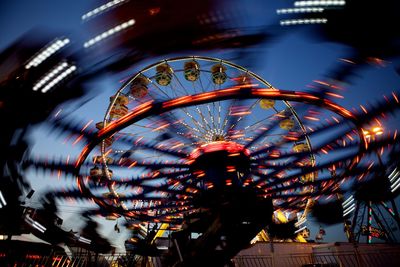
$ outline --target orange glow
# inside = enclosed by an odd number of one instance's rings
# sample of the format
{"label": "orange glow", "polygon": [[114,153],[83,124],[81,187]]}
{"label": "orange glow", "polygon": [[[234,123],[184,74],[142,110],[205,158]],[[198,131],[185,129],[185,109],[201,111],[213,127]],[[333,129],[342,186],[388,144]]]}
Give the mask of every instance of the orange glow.
{"label": "orange glow", "polygon": [[382,125],[380,121],[378,120],[380,119],[374,118],[375,122],[380,126]]}
{"label": "orange glow", "polygon": [[82,133],[93,121],[94,120],[90,120],[81,130]]}
{"label": "orange glow", "polygon": [[235,172],[236,170],[235,166],[227,166],[227,172]]}
{"label": "orange glow", "polygon": [[76,167],[80,166],[83,162],[84,158],[86,157],[86,153],[88,153],[89,147],[89,145],[86,145],[79,156],[75,164],[75,168]]}
{"label": "orange glow", "polygon": [[348,132],[346,135],[352,142],[354,139]]}
{"label": "orange glow", "polygon": [[350,118],[355,119],[354,115],[349,111],[342,107],[338,105],[333,103],[326,99],[324,99],[324,103],[329,107],[333,108],[336,111],[343,116],[347,118]]}
{"label": "orange glow", "polygon": [[74,142],[72,144],[73,146],[77,144],[77,142],[78,144],[80,140],[81,141],[83,137],[83,135],[82,133],[79,137],[78,135],[78,139],[77,137]]}
{"label": "orange glow", "polygon": [[137,161],[134,161],[127,167],[130,168],[134,167],[137,163]]}
{"label": "orange glow", "polygon": [[29,254],[25,256],[27,257],[25,258],[30,259],[39,259],[42,257],[38,255],[31,255]]}
{"label": "orange glow", "polygon": [[372,128],[372,132],[376,135],[382,135],[383,133],[383,128],[379,126],[375,126],[377,127]]}
{"label": "orange glow", "polygon": [[326,82],[325,82],[318,80],[313,80],[314,82],[328,87],[331,85],[329,84]]}
{"label": "orange glow", "polygon": [[193,99],[192,98],[191,96],[184,96],[171,100],[167,101],[163,103],[163,108],[166,108],[181,104],[188,102],[189,102]]}
{"label": "orange glow", "polygon": [[329,92],[326,92],[327,95],[337,98],[344,99],[344,96],[337,94]]}
{"label": "orange glow", "polygon": [[151,100],[136,107],[135,109],[124,116],[117,120],[112,122],[105,127],[98,131],[98,137],[101,137],[107,133],[111,132],[112,131],[117,127],[125,123],[131,119],[144,113],[151,109],[153,106],[153,100]]}
{"label": "orange glow", "polygon": [[106,158],[112,151],[112,149],[110,149],[106,151],[104,155]]}
{"label": "orange glow", "polygon": [[315,117],[308,116],[304,116],[305,119],[315,121],[319,121],[319,119]]}
{"label": "orange glow", "polygon": [[154,7],[156,8],[151,8],[149,9],[149,13],[151,16],[156,15],[160,12],[161,8],[159,7]]}
{"label": "orange glow", "polygon": [[169,126],[171,124],[167,123],[166,124],[159,126],[159,127],[152,130],[153,132],[161,130]]}
{"label": "orange glow", "polygon": [[397,96],[394,91],[393,93],[392,91],[392,94],[396,102],[399,103],[399,101]]}

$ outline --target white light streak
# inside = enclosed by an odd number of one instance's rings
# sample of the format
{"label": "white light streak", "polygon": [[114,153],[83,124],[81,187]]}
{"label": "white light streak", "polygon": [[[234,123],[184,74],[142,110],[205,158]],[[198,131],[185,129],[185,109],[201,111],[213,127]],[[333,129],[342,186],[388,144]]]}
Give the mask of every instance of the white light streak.
{"label": "white light streak", "polygon": [[306,226],[303,227],[295,231],[295,233],[298,233],[306,229],[308,227]]}
{"label": "white light streak", "polygon": [[392,192],[396,191],[397,187],[398,189],[400,185],[400,179],[398,179],[398,180],[394,182],[391,186]]}
{"label": "white light streak", "polygon": [[91,240],[85,238],[81,236],[79,236],[78,241],[88,244],[91,244]]}
{"label": "white light streak", "polygon": [[134,25],[136,20],[132,19],[128,21],[127,21],[112,28],[100,34],[86,42],[85,42],[83,46],[86,48],[87,48],[102,40],[103,40],[114,34],[123,30]]}
{"label": "white light streak", "polygon": [[280,25],[283,26],[298,25],[315,24],[323,24],[327,23],[327,19],[323,18],[317,18],[313,19],[298,19],[282,20],[280,21]]}
{"label": "white light streak", "polygon": [[46,85],[41,91],[42,93],[46,93],[48,91],[57,84],[64,79],[69,75],[76,70],[76,66],[72,65],[71,65]]}
{"label": "white light streak", "polygon": [[65,39],[57,39],[46,46],[37,53],[25,66],[26,70],[32,67],[36,67],[40,64],[45,60],[55,53],[70,42],[71,41],[67,38],[63,38]]}
{"label": "white light streak", "polygon": [[344,205],[353,200],[354,198],[352,195],[348,197],[342,204],[343,205]]}
{"label": "white light streak", "polygon": [[297,227],[298,227],[306,222],[308,220],[305,218],[300,219],[297,223],[296,221],[295,225]]}
{"label": "white light streak", "polygon": [[342,0],[313,0],[311,1],[296,1],[294,4],[295,7],[316,6],[344,6],[346,3],[346,1]]}
{"label": "white light streak", "polygon": [[98,7],[88,12],[81,17],[83,19],[81,20],[86,20],[92,17],[101,13],[103,13],[115,7],[120,4],[122,4],[129,1],[130,0],[113,0]]}
{"label": "white light streak", "polygon": [[347,209],[343,212],[343,217],[347,216],[347,215],[353,211],[354,211],[355,207],[354,203],[353,205],[352,205]]}
{"label": "white light streak", "polygon": [[61,63],[60,63],[52,70],[46,74],[34,85],[33,90],[36,91],[40,88],[56,75],[59,73],[68,66],[68,63],[64,62],[63,62]]}
{"label": "white light streak", "polygon": [[388,177],[389,177],[391,183],[392,182],[394,182],[392,181],[399,177],[400,171],[397,171],[397,168],[395,168]]}
{"label": "white light streak", "polygon": [[319,13],[324,11],[324,8],[318,7],[308,7],[304,8],[294,8],[280,9],[276,10],[276,13],[279,14],[286,14],[303,13]]}
{"label": "white light streak", "polygon": [[7,204],[7,203],[1,191],[0,192],[0,209],[2,206],[6,206]]}
{"label": "white light streak", "polygon": [[350,200],[345,203],[344,201],[342,204],[343,208],[345,209],[347,207],[354,202],[354,199],[352,198],[347,199]]}
{"label": "white light streak", "polygon": [[25,219],[26,222],[36,229],[43,233],[46,231],[46,227],[45,227],[28,216],[26,216]]}

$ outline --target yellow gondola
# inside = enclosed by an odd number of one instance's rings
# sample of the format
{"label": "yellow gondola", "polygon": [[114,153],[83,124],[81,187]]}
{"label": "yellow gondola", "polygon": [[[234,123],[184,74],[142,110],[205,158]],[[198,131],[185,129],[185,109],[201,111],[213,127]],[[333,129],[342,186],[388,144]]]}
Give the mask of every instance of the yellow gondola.
{"label": "yellow gondola", "polygon": [[290,130],[294,127],[295,123],[293,119],[287,118],[289,119],[286,119],[282,120],[279,124],[280,128],[284,129],[285,130]]}
{"label": "yellow gondola", "polygon": [[147,84],[148,86],[149,81],[146,77],[142,76],[138,76],[134,81],[132,81],[130,88],[130,94],[135,98],[142,98],[148,94],[148,89]]}
{"label": "yellow gondola", "polygon": [[262,109],[268,109],[273,108],[275,104],[275,100],[269,99],[261,99],[259,103],[259,104]]}
{"label": "yellow gondola", "polygon": [[220,85],[224,83],[226,81],[227,77],[226,71],[226,67],[221,64],[216,64],[212,66],[211,70],[212,76],[212,80],[214,84]]}
{"label": "yellow gondola", "polygon": [[156,74],[155,79],[158,84],[162,86],[166,86],[169,85],[172,79],[172,71],[171,67],[167,64],[162,64],[156,67]]}
{"label": "yellow gondola", "polygon": [[199,65],[195,60],[191,61],[185,62],[184,67],[184,76],[186,80],[194,82],[195,81],[198,79],[200,74]]}

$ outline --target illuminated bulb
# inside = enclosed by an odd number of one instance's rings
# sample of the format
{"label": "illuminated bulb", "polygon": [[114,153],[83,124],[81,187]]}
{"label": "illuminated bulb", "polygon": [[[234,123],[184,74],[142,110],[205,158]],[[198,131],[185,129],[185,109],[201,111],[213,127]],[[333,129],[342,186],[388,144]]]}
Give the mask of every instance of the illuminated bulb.
{"label": "illuminated bulb", "polygon": [[132,19],[128,21],[114,27],[100,34],[86,42],[85,42],[83,46],[86,48],[87,48],[100,41],[120,31],[129,27],[130,26],[134,25],[135,21],[136,20]]}
{"label": "illuminated bulb", "polygon": [[284,20],[280,21],[280,25],[283,26],[295,25],[304,24],[323,24],[327,22],[327,19],[323,18],[318,18],[314,19],[300,19]]}
{"label": "illuminated bulb", "polygon": [[383,128],[378,126],[379,127],[374,127],[372,130],[372,131],[375,135],[379,135],[383,134]]}
{"label": "illuminated bulb", "polygon": [[284,14],[301,13],[313,13],[322,12],[325,10],[322,8],[290,8],[286,9],[280,9],[276,10],[277,14]]}
{"label": "illuminated bulb", "polygon": [[296,1],[294,4],[294,6],[298,7],[313,6],[343,6],[347,3],[343,0],[314,0],[312,1]]}
{"label": "illuminated bulb", "polygon": [[86,20],[98,14],[102,13],[107,10],[110,9],[115,6],[124,2],[126,2],[129,0],[113,0],[98,7],[88,12],[81,17],[82,20]]}
{"label": "illuminated bulb", "polygon": [[38,54],[28,62],[25,66],[26,70],[32,67],[36,67],[53,54],[55,53],[71,41],[67,38],[66,38],[62,40],[58,40],[47,46],[41,50],[40,50]]}

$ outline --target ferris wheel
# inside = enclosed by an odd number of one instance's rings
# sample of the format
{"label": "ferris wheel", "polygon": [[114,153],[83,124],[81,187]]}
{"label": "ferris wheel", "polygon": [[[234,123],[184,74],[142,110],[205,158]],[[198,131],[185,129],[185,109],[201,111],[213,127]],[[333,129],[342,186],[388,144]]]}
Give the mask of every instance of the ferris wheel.
{"label": "ferris wheel", "polygon": [[309,210],[315,200],[335,198],[342,189],[341,185],[354,183],[353,175],[364,171],[359,151],[364,149],[366,141],[361,132],[361,124],[365,122],[349,111],[331,101],[334,93],[327,91],[320,94],[281,90],[274,87],[255,73],[233,63],[215,58],[193,56],[176,58],[160,61],[145,68],[128,78],[112,97],[103,121],[96,124],[98,132],[83,150],[76,163],[79,190],[87,197],[94,200],[109,217],[126,216],[136,222],[168,223],[172,229],[180,229],[187,216],[211,207],[226,194],[234,194],[242,190],[251,190],[257,197],[272,199],[276,222],[298,221],[296,226],[302,230]]}

